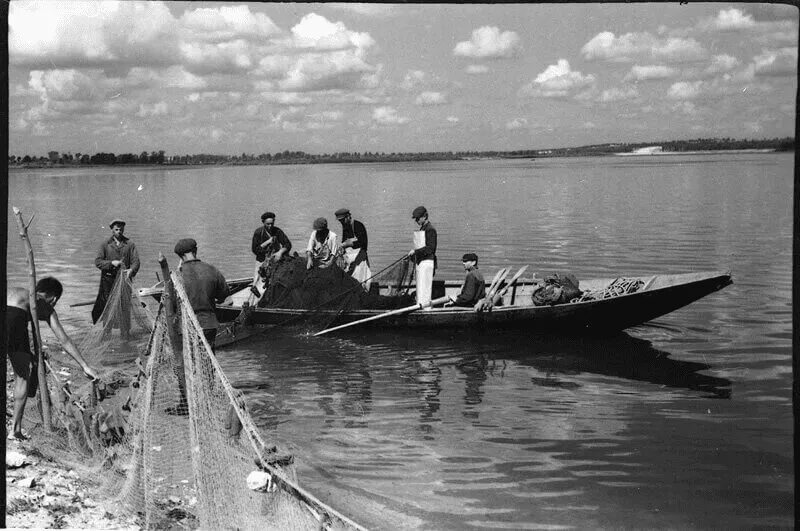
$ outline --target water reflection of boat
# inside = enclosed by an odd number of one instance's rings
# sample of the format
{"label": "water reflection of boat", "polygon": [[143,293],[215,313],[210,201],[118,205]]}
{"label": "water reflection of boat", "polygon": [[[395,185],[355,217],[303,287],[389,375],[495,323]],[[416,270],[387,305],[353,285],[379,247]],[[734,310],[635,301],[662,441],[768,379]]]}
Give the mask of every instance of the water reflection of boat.
{"label": "water reflection of boat", "polygon": [[[676,310],[725,287],[732,283],[730,272],[714,272],[657,275],[649,277],[628,277],[642,282],[643,287],[637,291],[603,299],[546,306],[534,306],[531,296],[534,286],[532,281],[521,282],[511,290],[503,306],[497,307],[490,312],[476,312],[472,308],[444,307],[392,316],[369,323],[375,327],[408,329],[421,328],[435,329],[452,328],[469,329],[522,328],[535,333],[598,331],[606,332],[620,330],[646,322]],[[250,311],[248,321],[255,325],[274,325],[307,318],[324,319],[326,313],[328,326],[338,325],[384,314],[386,309],[367,309],[351,311],[272,308],[255,308]],[[217,305],[217,314],[221,322],[231,322],[242,316],[242,305]],[[601,291],[609,287],[615,279],[581,280],[580,289],[590,291]],[[232,291],[249,289],[250,278],[228,282]],[[445,294],[455,297],[460,290],[461,282],[445,282]],[[161,288],[157,286],[139,290],[139,296],[160,296]]]}
{"label": "water reflection of boat", "polygon": [[604,337],[530,337],[518,331],[503,331],[488,337],[484,334],[476,333],[447,335],[447,350],[441,349],[441,338],[436,340],[423,333],[408,332],[401,334],[385,332],[373,332],[348,339],[362,346],[413,345],[416,352],[434,352],[433,356],[423,359],[435,363],[454,362],[462,372],[469,372],[475,381],[485,379],[485,372],[503,361],[512,361],[520,365],[533,367],[547,375],[533,383],[549,387],[568,388],[576,383],[563,377],[585,373],[597,374],[669,387],[702,392],[713,398],[730,399],[730,380],[702,373],[712,367],[704,363],[673,359],[668,352],[654,348],[651,342],[622,332]]}

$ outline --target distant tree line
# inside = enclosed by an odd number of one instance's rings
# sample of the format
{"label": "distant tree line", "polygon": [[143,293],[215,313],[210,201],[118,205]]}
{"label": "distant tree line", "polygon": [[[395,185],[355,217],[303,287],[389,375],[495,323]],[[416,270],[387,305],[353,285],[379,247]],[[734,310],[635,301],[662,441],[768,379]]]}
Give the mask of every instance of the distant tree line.
{"label": "distant tree line", "polygon": [[741,139],[723,138],[625,143],[609,143],[575,147],[528,150],[502,151],[457,151],[402,153],[368,152],[343,152],[316,154],[288,150],[273,153],[230,155],[200,154],[167,156],[163,150],[148,153],[144,151],[140,154],[126,153],[118,155],[103,152],[92,154],[48,152],[47,156],[33,157],[29,155],[20,156],[8,155],[8,166],[98,165],[232,165],[388,162],[452,160],[467,160],[491,158],[524,158],[613,155],[651,146],[661,146],[664,151],[676,152],[754,149],[768,149],[776,151],[793,151],[795,147],[794,137],[769,139]]}

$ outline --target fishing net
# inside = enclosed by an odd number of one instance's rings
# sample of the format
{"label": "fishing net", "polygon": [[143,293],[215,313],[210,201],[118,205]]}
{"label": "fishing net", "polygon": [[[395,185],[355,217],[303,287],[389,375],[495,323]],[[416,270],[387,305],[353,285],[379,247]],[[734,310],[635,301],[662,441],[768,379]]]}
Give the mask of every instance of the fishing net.
{"label": "fishing net", "polygon": [[313,326],[324,326],[334,321],[342,312],[366,309],[395,309],[413,304],[415,300],[411,288],[414,268],[410,261],[401,259],[391,264],[370,278],[370,290],[364,288],[365,283],[357,281],[347,273],[335,261],[330,267],[306,269],[307,260],[297,256],[286,256],[282,260],[270,263],[260,271],[266,282],[265,292],[258,307],[302,310],[308,310],[288,318],[286,324]]}
{"label": "fishing net", "polygon": [[583,302],[595,300],[599,300],[616,297],[622,295],[633,293],[639,291],[646,283],[640,279],[630,278],[624,278],[620,277],[615,279],[605,288],[597,290],[588,290],[584,292],[578,297],[573,298],[570,302]]}
{"label": "fishing net", "polygon": [[[312,496],[298,485],[292,457],[267,444],[252,420],[244,396],[232,387],[206,340],[189,303],[179,275],[172,274],[176,295],[156,309],[150,335],[140,336],[144,323],[132,316],[139,311],[130,290],[120,287],[111,298],[104,315],[81,343],[86,355],[101,367],[104,384],[87,383],[74,390],[57,374],[58,361],[49,359],[48,387],[53,398],[53,431],[37,430],[37,446],[93,469],[107,494],[114,493],[121,511],[137,515],[143,528],[264,529],[360,529],[359,526]],[[123,312],[130,312],[130,335],[141,338],[124,356],[109,347],[119,341],[116,329]]]}
{"label": "fishing net", "polygon": [[130,280],[123,274],[119,274],[116,278],[104,309],[100,317],[80,342],[79,349],[87,363],[105,368],[121,364],[128,363],[132,360],[131,352],[135,350],[135,344],[148,337],[153,329],[154,310],[149,307],[147,302],[139,298]]}

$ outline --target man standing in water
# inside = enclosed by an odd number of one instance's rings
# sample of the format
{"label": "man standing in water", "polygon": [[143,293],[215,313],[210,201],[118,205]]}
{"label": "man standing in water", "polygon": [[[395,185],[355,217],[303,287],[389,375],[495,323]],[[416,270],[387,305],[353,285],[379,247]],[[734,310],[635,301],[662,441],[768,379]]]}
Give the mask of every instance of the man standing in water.
{"label": "man standing in water", "polygon": [[367,232],[363,223],[352,218],[350,211],[346,208],[340,208],[335,213],[336,218],[342,225],[342,242],[340,246],[344,253],[347,265],[346,272],[359,282],[363,282],[368,281],[364,285],[365,290],[369,290],[369,284],[368,280],[371,276],[371,272],[369,268],[369,262],[367,254],[368,242]]}
{"label": "man standing in water", "polygon": [[413,210],[412,215],[420,230],[414,232],[414,249],[409,251],[408,257],[414,259],[416,266],[416,295],[418,304],[428,304],[431,300],[432,285],[437,263],[436,253],[437,243],[437,232],[428,219],[428,212],[424,206],[419,206]]}
{"label": "man standing in water", "polygon": [[215,345],[215,340],[219,323],[216,316],[215,307],[217,303],[222,303],[230,294],[225,278],[216,267],[201,261],[197,258],[197,242],[191,238],[179,239],[173,251],[181,258],[182,262],[180,269],[184,287],[190,304],[196,315],[204,336],[213,350]]}
{"label": "man standing in water", "polygon": [[[30,298],[28,289],[12,287],[7,289],[6,335],[7,339],[6,350],[15,374],[14,409],[12,420],[13,426],[9,439],[25,440],[27,436],[22,429],[22,419],[28,397],[35,397],[38,386],[38,360],[31,352],[27,327],[32,318],[30,310]],[[38,320],[47,322],[64,349],[79,365],[88,378],[95,380],[98,376],[96,370],[87,364],[78,349],[62,326],[54,307],[63,292],[63,285],[54,277],[46,277],[39,280],[36,285],[36,311]]]}
{"label": "man standing in water", "polygon": [[[106,306],[116,278],[120,271],[125,270],[126,280],[130,281],[134,278],[140,267],[139,257],[134,243],[124,236],[126,222],[116,218],[109,224],[113,235],[99,246],[95,260],[95,266],[101,270],[100,284],[97,296],[92,312],[92,320],[95,324],[100,318]],[[130,298],[129,296],[122,302],[120,321],[120,328],[123,338],[128,338],[130,327]],[[129,295],[128,286],[124,286],[125,294]]]}
{"label": "man standing in water", "polygon": [[281,259],[283,255],[291,250],[292,245],[290,241],[283,231],[275,225],[275,214],[271,212],[266,212],[261,216],[262,226],[255,230],[253,236],[251,249],[255,256],[256,263],[254,273],[254,283],[257,283],[259,279],[259,267],[268,259],[276,261]]}

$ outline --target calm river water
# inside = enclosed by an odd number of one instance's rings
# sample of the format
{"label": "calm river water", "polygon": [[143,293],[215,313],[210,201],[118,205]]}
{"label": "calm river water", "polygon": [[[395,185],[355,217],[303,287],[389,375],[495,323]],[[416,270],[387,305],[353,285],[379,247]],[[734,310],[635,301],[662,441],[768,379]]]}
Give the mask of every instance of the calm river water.
{"label": "calm river water", "polygon": [[[491,276],[499,267],[528,265],[535,272],[570,271],[580,278],[731,269],[735,284],[668,316],[608,338],[538,339],[521,333],[393,334],[353,330],[347,335],[312,338],[288,329],[217,353],[232,383],[246,392],[251,409],[267,438],[294,452],[303,486],[365,526],[376,529],[752,528],[793,526],[791,314],[793,155],[787,153],[386,164],[236,167],[148,170],[121,168],[11,171],[8,204],[36,217],[30,230],[40,275],[58,275],[67,290],[59,306],[63,322],[77,337],[90,325],[90,307],[68,308],[71,303],[94,299],[99,275],[92,262],[111,218],[121,215],[143,261],[138,286],[154,283],[159,250],[175,263],[172,247],[179,236],[198,239],[200,257],[218,266],[229,279],[251,273],[250,239],[263,211],[272,210],[296,248],[304,248],[314,218],[325,215],[337,233],[333,210],[345,205],[368,227],[373,271],[393,262],[411,247],[411,209],[424,203],[439,232],[439,278],[462,278],[460,256],[467,251],[477,252],[484,275]],[[9,285],[26,285],[25,255],[9,208],[7,275]]]}

